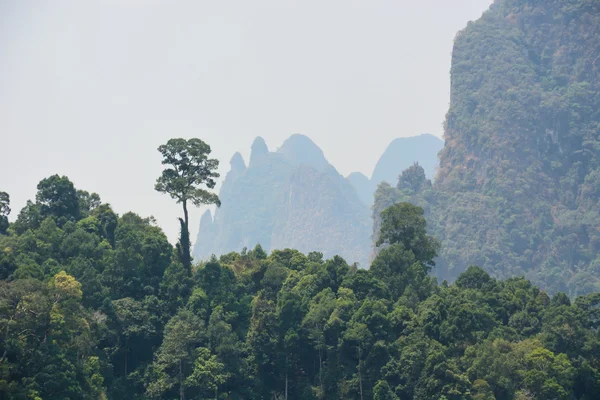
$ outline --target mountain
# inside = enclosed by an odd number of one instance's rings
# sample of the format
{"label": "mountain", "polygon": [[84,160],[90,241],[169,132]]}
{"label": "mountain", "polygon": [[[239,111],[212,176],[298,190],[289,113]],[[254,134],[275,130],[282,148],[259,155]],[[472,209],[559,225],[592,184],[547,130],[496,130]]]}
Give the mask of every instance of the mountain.
{"label": "mountain", "polygon": [[437,273],[440,278],[453,279],[470,264],[479,264],[498,278],[523,275],[550,292],[562,291],[574,295],[600,290],[600,2],[566,0],[499,0],[479,20],[471,23],[457,35],[452,56],[451,83],[451,101],[445,124],[445,145],[440,155],[440,164],[434,185],[415,191],[400,187],[379,187],[376,214],[386,202],[408,200],[425,206],[432,232],[443,242]]}
{"label": "mountain", "polygon": [[438,162],[437,157],[439,151],[443,148],[444,142],[435,136],[428,134],[423,134],[414,137],[398,138],[394,139],[388,146],[376,165],[372,175],[371,180],[377,184],[386,181],[390,183],[396,182],[400,173],[407,168],[411,166],[414,162],[418,162],[423,168],[427,177],[432,178],[434,177]]}
{"label": "mountain", "polygon": [[360,199],[364,204],[368,205],[373,202],[373,194],[377,186],[374,182],[373,182],[366,176],[362,173],[358,172],[352,172],[347,178],[347,179],[355,189]]}
{"label": "mountain", "polygon": [[253,144],[248,167],[238,152],[230,162],[231,168],[224,181],[219,195],[223,205],[216,211],[213,219],[209,210],[203,215],[193,254],[198,259],[207,259],[211,254],[220,255],[260,244],[264,250],[295,248],[303,252],[320,251],[328,258],[338,254],[350,261],[366,265],[370,239],[370,213],[367,206],[362,203],[353,187],[326,159],[321,149],[305,136],[296,134],[287,139],[277,151],[270,153],[262,137],[256,138]]}
{"label": "mountain", "polygon": [[378,184],[384,181],[390,183],[395,183],[400,173],[417,161],[423,167],[428,178],[432,178],[435,174],[436,168],[438,163],[437,158],[439,151],[443,148],[444,142],[435,136],[428,134],[422,134],[417,136],[400,138],[394,139],[388,146],[378,161],[370,179],[361,173],[355,172],[346,177],[352,184],[358,193],[362,202],[370,206],[373,204],[373,197]]}

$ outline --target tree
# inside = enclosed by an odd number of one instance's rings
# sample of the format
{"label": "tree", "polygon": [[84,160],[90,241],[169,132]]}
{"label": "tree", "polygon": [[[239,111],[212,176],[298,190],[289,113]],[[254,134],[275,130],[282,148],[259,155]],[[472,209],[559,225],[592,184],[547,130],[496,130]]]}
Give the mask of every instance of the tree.
{"label": "tree", "polygon": [[40,181],[37,187],[38,191],[36,195],[36,202],[40,207],[40,212],[43,218],[50,216],[55,217],[60,226],[69,220],[78,220],[80,215],[79,204],[79,200],[76,189],[71,181],[65,176],[54,175]]}
{"label": "tree", "polygon": [[206,392],[214,393],[215,400],[218,400],[218,390],[220,385],[224,384],[227,380],[228,376],[224,371],[225,367],[224,364],[219,361],[216,356],[211,354],[210,350],[203,347],[201,347],[195,350],[197,355],[191,375],[186,378],[186,386],[193,388],[199,388],[201,391]]}
{"label": "tree", "polygon": [[467,289],[482,289],[491,282],[493,281],[489,274],[481,268],[477,266],[469,266],[469,268],[458,277],[455,284],[459,287]]}
{"label": "tree", "polygon": [[77,194],[79,207],[79,210],[81,217],[85,217],[89,216],[91,212],[101,205],[101,201],[100,196],[96,193],[90,193],[84,190],[77,190]]}
{"label": "tree", "polygon": [[326,288],[315,296],[310,302],[309,309],[301,324],[308,333],[308,337],[316,350],[318,351],[319,363],[319,398],[325,398],[322,369],[323,363],[323,357],[326,350],[326,342],[325,333],[326,325],[333,311],[335,304],[335,295],[330,288]]}
{"label": "tree", "polygon": [[12,227],[17,234],[20,235],[24,233],[29,229],[35,229],[39,227],[43,219],[40,212],[40,206],[34,203],[30,200],[28,200],[25,206],[21,210],[18,215],[16,220],[12,226]]}
{"label": "tree", "polygon": [[156,358],[152,368],[156,376],[147,389],[148,394],[150,398],[164,398],[165,393],[169,392],[173,387],[178,386],[179,396],[180,400],[185,400],[186,388],[186,378],[191,373],[192,365],[194,358],[194,350],[201,341],[204,330],[204,325],[200,319],[188,310],[181,310],[165,326],[163,342],[157,352]]}
{"label": "tree", "polygon": [[4,192],[0,192],[0,234],[4,234],[8,226],[8,216],[11,212],[10,205],[10,198],[8,193]]}
{"label": "tree", "polygon": [[392,391],[388,383],[384,380],[380,380],[374,388],[373,393],[373,400],[398,400],[398,396]]}
{"label": "tree", "polygon": [[220,176],[216,171],[219,164],[219,160],[207,158],[211,152],[210,146],[201,140],[196,138],[187,140],[181,138],[177,139],[171,139],[164,145],[159,146],[158,150],[163,156],[162,164],[168,166],[157,180],[155,190],[168,194],[183,206],[184,218],[180,219],[181,231],[179,247],[180,257],[182,262],[186,268],[191,268],[191,262],[189,232],[188,202],[196,206],[215,204],[220,207],[220,201],[217,195],[206,190],[202,186],[213,189],[216,183],[215,179]]}
{"label": "tree", "polygon": [[380,237],[376,244],[378,246],[385,244],[389,245],[399,243],[403,245],[406,250],[411,250],[414,254],[417,260],[422,262],[429,266],[435,265],[433,260],[437,255],[439,244],[436,239],[426,233],[426,221],[423,215],[424,211],[422,208],[409,203],[398,203],[384,210],[381,214],[382,219],[380,233]]}
{"label": "tree", "polygon": [[399,177],[397,189],[402,190],[407,190],[411,192],[417,192],[425,185],[431,187],[431,182],[427,180],[425,174],[424,170],[417,161],[412,166],[403,171]]}

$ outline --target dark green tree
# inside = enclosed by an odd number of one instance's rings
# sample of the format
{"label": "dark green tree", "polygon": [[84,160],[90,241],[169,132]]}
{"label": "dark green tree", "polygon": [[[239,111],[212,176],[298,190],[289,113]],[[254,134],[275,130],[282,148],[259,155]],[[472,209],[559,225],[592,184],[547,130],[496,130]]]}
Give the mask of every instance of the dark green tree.
{"label": "dark green tree", "polygon": [[54,175],[40,181],[37,187],[38,191],[36,195],[36,202],[40,208],[40,212],[43,218],[51,216],[57,219],[57,223],[61,225],[68,221],[78,220],[80,216],[79,201],[76,189],[71,181],[65,176]]}
{"label": "dark green tree", "polygon": [[9,224],[8,221],[8,216],[11,212],[10,205],[10,198],[8,193],[4,192],[0,192],[0,234],[5,234]]}

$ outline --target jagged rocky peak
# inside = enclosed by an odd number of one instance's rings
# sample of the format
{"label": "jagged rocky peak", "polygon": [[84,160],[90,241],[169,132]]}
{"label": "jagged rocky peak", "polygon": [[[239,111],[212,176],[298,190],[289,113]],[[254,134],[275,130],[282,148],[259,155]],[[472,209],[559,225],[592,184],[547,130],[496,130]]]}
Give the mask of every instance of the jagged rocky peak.
{"label": "jagged rocky peak", "polygon": [[250,165],[253,165],[256,161],[260,159],[269,153],[268,147],[267,147],[266,143],[262,137],[258,136],[255,139],[251,147]]}
{"label": "jagged rocky peak", "polygon": [[236,152],[233,156],[230,161],[230,168],[232,172],[241,172],[245,170],[246,169],[246,165],[242,156],[239,152]]}
{"label": "jagged rocky peak", "polygon": [[322,171],[329,166],[329,163],[325,157],[323,152],[311,139],[304,135],[300,134],[294,134],[287,139],[277,151],[277,153],[285,157],[287,161],[295,165],[308,165],[318,170]]}
{"label": "jagged rocky peak", "polygon": [[211,221],[210,213],[202,217],[201,226],[194,249],[194,257],[199,260],[207,260],[212,254],[221,255],[259,244],[267,251],[279,248],[294,248],[306,251],[319,250],[328,258],[338,254],[351,262],[357,261],[362,265],[366,265],[370,244],[370,217],[368,207],[361,202],[349,182],[328,163],[322,151],[308,137],[301,135],[293,135],[286,140],[276,152],[269,152],[263,138],[256,138],[252,146],[250,162],[245,169],[238,173],[244,166],[241,156],[235,154],[231,160],[231,169],[221,187],[219,195],[223,205],[213,213],[215,219]]}
{"label": "jagged rocky peak", "polygon": [[378,162],[375,168],[371,179],[376,185],[385,180],[393,186],[396,184],[400,172],[409,167],[415,162],[419,162],[422,166],[428,178],[433,180],[437,164],[437,154],[443,148],[444,142],[437,137],[430,134],[422,134],[417,136],[398,138],[394,139],[388,146]]}
{"label": "jagged rocky peak", "polygon": [[200,220],[200,228],[203,229],[211,225],[212,225],[213,221],[212,213],[210,209],[207,209],[203,214]]}
{"label": "jagged rocky peak", "polygon": [[353,172],[346,178],[355,189],[361,201],[366,205],[372,204],[373,200],[374,193],[376,186],[367,176],[360,172]]}
{"label": "jagged rocky peak", "polygon": [[347,179],[353,182],[360,183],[364,183],[369,181],[369,179],[367,176],[360,172],[352,172],[352,173],[348,175]]}

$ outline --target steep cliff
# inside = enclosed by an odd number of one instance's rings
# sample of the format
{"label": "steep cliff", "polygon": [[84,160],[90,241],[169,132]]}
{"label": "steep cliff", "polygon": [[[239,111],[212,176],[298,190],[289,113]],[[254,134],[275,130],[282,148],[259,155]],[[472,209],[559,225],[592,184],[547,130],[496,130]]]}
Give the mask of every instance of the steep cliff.
{"label": "steep cliff", "polygon": [[253,143],[249,166],[246,168],[240,155],[236,154],[231,162],[231,171],[227,174],[220,192],[222,207],[215,212],[214,221],[207,216],[203,217],[194,249],[194,256],[198,259],[206,259],[212,254],[219,255],[260,244],[266,251],[274,249],[293,248],[303,251],[322,251],[327,258],[339,254],[351,262],[359,262],[362,266],[366,266],[370,240],[370,213],[368,207],[360,201],[354,188],[326,159],[321,150],[307,136],[293,135],[275,152],[270,152],[261,137]]}
{"label": "steep cliff", "polygon": [[[432,231],[443,243],[437,273],[440,277],[453,279],[470,264],[478,264],[499,277],[524,275],[549,291],[564,291],[572,295],[600,289],[600,36],[600,2],[595,0],[497,0],[479,21],[471,23],[456,36],[451,69],[451,102],[445,125],[445,146],[440,155],[440,165],[432,194],[427,200]],[[424,200],[425,190],[408,196],[418,203]]]}

